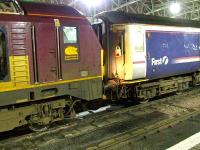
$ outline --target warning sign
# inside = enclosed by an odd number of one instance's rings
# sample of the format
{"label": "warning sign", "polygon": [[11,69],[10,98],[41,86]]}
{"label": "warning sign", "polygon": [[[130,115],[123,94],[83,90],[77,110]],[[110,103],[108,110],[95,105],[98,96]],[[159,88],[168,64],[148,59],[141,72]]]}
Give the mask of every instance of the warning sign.
{"label": "warning sign", "polygon": [[79,52],[77,47],[73,46],[68,46],[67,48],[66,46],[65,53],[65,59],[66,61],[70,61],[79,60]]}

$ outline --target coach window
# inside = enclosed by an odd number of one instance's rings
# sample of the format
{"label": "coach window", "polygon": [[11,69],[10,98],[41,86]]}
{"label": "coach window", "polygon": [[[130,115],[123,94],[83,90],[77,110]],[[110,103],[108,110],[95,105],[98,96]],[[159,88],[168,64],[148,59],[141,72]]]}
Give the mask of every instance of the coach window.
{"label": "coach window", "polygon": [[0,30],[0,80],[5,80],[5,78],[7,75],[7,69],[8,71],[7,64],[7,54],[6,41],[6,37],[4,32]]}
{"label": "coach window", "polygon": [[64,37],[63,36],[64,40],[64,44],[77,44],[78,42],[78,34],[77,27],[63,27]]}

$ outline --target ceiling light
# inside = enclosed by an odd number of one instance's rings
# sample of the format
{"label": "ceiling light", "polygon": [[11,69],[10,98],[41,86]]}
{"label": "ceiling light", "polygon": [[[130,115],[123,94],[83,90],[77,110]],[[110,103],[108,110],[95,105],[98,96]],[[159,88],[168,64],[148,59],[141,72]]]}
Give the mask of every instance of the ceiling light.
{"label": "ceiling light", "polygon": [[180,3],[176,2],[174,2],[170,4],[170,12],[173,14],[177,14],[181,11],[181,7]]}
{"label": "ceiling light", "polygon": [[100,5],[101,5],[102,0],[82,0],[82,1],[86,6],[91,7],[96,7]]}

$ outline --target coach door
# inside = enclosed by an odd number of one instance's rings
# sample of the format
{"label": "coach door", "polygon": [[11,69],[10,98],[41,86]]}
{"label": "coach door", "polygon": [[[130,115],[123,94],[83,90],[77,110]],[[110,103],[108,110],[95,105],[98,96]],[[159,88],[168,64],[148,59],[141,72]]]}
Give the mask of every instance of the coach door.
{"label": "coach door", "polygon": [[126,50],[125,56],[126,60],[125,69],[126,74],[125,78],[126,80],[141,79],[146,77],[146,53],[145,44],[145,40],[144,36],[145,36],[144,32],[142,29],[142,25],[138,25],[137,24],[133,25],[127,25],[126,28],[125,44]]}
{"label": "coach door", "polygon": [[33,63],[36,65],[38,72],[38,74],[35,74],[35,75],[39,82],[49,82],[57,80],[57,58],[56,60],[57,55],[56,36],[56,31],[55,26],[54,24],[46,23],[39,23],[35,25],[35,33],[36,51],[36,57],[35,59],[36,63]]}

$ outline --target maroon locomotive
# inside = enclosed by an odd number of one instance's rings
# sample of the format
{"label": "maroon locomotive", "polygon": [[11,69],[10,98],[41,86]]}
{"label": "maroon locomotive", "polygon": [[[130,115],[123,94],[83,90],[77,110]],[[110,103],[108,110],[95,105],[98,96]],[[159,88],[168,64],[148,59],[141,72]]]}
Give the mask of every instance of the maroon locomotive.
{"label": "maroon locomotive", "polygon": [[64,118],[64,111],[68,112],[72,105],[79,99],[87,101],[101,98],[102,94],[101,52],[101,47],[91,26],[87,19],[77,11],[71,7],[65,6],[24,2],[19,2],[11,0],[0,1],[0,89],[0,132],[10,130],[16,127],[28,124],[31,128],[40,127]]}

